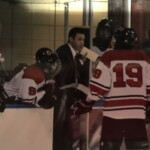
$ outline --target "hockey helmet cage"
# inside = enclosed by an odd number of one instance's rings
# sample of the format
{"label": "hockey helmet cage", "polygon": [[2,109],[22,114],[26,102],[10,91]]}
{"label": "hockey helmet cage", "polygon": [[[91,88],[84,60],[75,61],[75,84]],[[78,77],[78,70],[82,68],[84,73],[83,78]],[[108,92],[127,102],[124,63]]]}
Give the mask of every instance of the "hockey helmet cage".
{"label": "hockey helmet cage", "polygon": [[36,61],[36,62],[44,68],[47,68],[51,74],[52,73],[56,74],[60,71],[61,67],[61,63],[59,58],[58,57],[57,53],[52,51],[51,49],[47,48],[41,48],[39,49],[38,49],[35,55]]}
{"label": "hockey helmet cage", "polygon": [[114,43],[114,48],[117,49],[132,49],[132,48],[137,41],[137,35],[134,30],[135,29],[125,27],[121,27],[114,33],[114,37],[113,37],[115,42]]}

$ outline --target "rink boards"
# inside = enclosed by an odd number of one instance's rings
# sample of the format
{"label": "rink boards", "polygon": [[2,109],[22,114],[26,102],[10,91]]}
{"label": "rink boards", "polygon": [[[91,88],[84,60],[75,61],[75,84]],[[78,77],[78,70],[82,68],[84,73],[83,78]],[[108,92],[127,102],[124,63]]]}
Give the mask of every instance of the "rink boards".
{"label": "rink boards", "polygon": [[[53,140],[52,136],[53,134],[53,109],[47,109],[47,110],[40,108],[30,107],[27,105],[22,104],[24,105],[18,104],[20,105],[10,104],[12,105],[7,105],[7,107],[3,113],[0,113],[0,143],[1,149],[6,150],[43,150],[41,149],[48,150],[53,150],[52,146]],[[98,109],[98,107],[95,107],[90,113],[84,114],[81,118],[82,123],[81,127],[83,133],[83,128],[87,127],[85,131],[86,131],[85,136],[87,136],[87,139],[85,144],[87,149],[85,150],[98,150],[99,146],[100,132],[101,128],[102,110]],[[150,124],[148,127],[147,125],[148,135],[150,139]],[[125,150],[123,145],[122,149],[120,150]],[[92,128],[94,127],[95,129]]]}
{"label": "rink boards", "polygon": [[0,114],[0,146],[2,150],[43,150],[52,150],[52,145],[53,125],[53,109],[47,109],[47,110],[40,108],[29,107],[28,105],[20,104],[10,104],[12,105],[8,105],[4,112]]}

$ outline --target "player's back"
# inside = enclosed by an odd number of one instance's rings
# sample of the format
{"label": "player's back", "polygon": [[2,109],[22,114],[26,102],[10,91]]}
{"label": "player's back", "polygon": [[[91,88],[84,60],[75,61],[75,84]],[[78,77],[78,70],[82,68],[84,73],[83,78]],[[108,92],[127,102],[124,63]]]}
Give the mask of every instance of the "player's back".
{"label": "player's back", "polygon": [[4,86],[3,86],[5,90],[9,97],[10,96],[17,96],[21,94],[22,95],[28,96],[29,94],[28,90],[30,90],[27,88],[33,87],[37,88],[42,86],[45,82],[45,78],[44,74],[39,67],[38,67],[34,64],[35,65],[28,66],[28,67],[23,69],[15,75],[14,76],[10,81],[4,83]]}
{"label": "player's back", "polygon": [[[144,112],[146,105],[146,98],[147,94],[146,92],[148,85],[148,77],[150,74],[148,67],[149,69],[149,64],[150,60],[143,50],[111,50],[113,51],[109,51],[104,54],[101,60],[104,66],[108,69],[109,75],[108,81],[110,84],[109,83],[110,88],[109,92],[105,95],[104,114],[104,115],[120,119],[120,117],[129,118],[139,118],[143,119],[145,116]],[[108,79],[102,79],[100,79],[103,80],[103,81]],[[107,77],[103,76],[103,78]]]}

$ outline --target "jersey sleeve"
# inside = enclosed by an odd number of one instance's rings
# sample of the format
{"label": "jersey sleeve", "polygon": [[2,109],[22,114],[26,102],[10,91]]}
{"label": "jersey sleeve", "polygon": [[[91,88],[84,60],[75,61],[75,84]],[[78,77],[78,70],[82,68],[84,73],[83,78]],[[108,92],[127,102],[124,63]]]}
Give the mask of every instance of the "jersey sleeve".
{"label": "jersey sleeve", "polygon": [[94,100],[96,101],[100,99],[110,90],[111,82],[111,77],[109,69],[104,63],[100,61],[97,66],[93,74],[93,76],[90,81],[89,85],[90,91],[88,95],[88,99]]}

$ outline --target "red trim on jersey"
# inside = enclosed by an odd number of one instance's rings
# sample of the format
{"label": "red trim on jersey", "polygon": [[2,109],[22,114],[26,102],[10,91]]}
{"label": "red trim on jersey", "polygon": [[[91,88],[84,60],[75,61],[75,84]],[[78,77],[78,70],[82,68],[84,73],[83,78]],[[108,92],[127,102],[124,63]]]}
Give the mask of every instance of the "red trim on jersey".
{"label": "red trim on jersey", "polygon": [[106,51],[102,57],[101,56],[101,60],[106,66],[110,67],[111,60],[112,61],[118,61],[116,60],[127,61],[134,60],[141,61],[145,61],[149,63],[150,63],[150,59],[147,55],[144,50],[113,50],[109,51]]}
{"label": "red trim on jersey", "polygon": [[45,76],[43,71],[37,66],[35,65],[36,64],[32,65],[28,67],[24,70],[24,74],[23,74],[22,78],[32,79],[33,80],[38,84],[45,80]]}
{"label": "red trim on jersey", "polygon": [[142,99],[127,99],[125,100],[117,100],[105,101],[104,106],[105,107],[111,107],[126,106],[130,106],[135,105],[142,106],[146,107],[146,101]]}
{"label": "red trim on jersey", "polygon": [[94,85],[91,84],[89,85],[91,92],[95,92],[102,96],[104,96],[107,91],[100,88]]}

